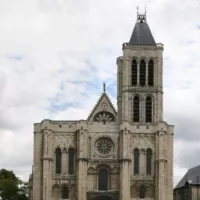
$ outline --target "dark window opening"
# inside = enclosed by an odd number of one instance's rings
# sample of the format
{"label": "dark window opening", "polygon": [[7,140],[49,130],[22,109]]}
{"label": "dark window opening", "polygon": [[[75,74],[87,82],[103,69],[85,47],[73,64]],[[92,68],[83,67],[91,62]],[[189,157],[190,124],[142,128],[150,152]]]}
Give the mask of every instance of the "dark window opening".
{"label": "dark window opening", "polygon": [[146,65],[144,60],[141,60],[140,63],[140,86],[145,86],[145,81],[146,83],[145,79],[146,81]]}
{"label": "dark window opening", "polygon": [[99,190],[106,190],[107,192],[108,188],[108,173],[107,169],[103,168],[99,170],[99,178],[98,176],[99,182]]}
{"label": "dark window opening", "polygon": [[147,175],[151,175],[151,171],[152,161],[152,150],[151,149],[147,149],[146,158],[146,173]]}
{"label": "dark window opening", "polygon": [[145,197],[145,190],[144,186],[141,186],[139,190],[139,198],[144,199]]}
{"label": "dark window opening", "polygon": [[152,98],[151,97],[147,97],[146,100],[146,122],[148,123],[152,122]]}
{"label": "dark window opening", "polygon": [[61,149],[60,148],[56,148],[55,155],[56,153],[56,174],[60,174],[61,172]]}
{"label": "dark window opening", "polygon": [[65,185],[62,189],[62,199],[68,199],[69,197],[69,192],[67,187]]}
{"label": "dark window opening", "polygon": [[73,149],[69,149],[68,154],[69,155],[68,159],[69,165],[68,163],[69,168],[69,172],[68,170],[69,174],[74,174],[74,150]]}
{"label": "dark window opening", "polygon": [[133,121],[135,122],[139,122],[140,114],[140,101],[138,96],[136,96],[134,97],[133,110]]}
{"label": "dark window opening", "polygon": [[139,151],[140,150],[136,149],[134,151],[134,175],[138,175],[139,173]]}
{"label": "dark window opening", "polygon": [[154,78],[154,64],[153,60],[150,60],[148,66],[148,84],[149,86],[153,86]]}
{"label": "dark window opening", "polygon": [[132,86],[136,86],[137,84],[137,64],[136,60],[133,60],[132,63]]}

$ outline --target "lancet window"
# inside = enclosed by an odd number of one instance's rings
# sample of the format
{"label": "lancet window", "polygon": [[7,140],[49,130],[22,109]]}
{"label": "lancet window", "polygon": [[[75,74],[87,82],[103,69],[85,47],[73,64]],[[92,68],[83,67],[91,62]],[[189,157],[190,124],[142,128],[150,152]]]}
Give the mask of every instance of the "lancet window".
{"label": "lancet window", "polygon": [[140,101],[138,96],[135,96],[133,102],[133,121],[135,122],[139,122],[140,120]]}
{"label": "lancet window", "polygon": [[56,156],[55,154],[56,158],[56,174],[60,174],[61,172],[61,149],[60,148],[56,148],[55,152]]}
{"label": "lancet window", "polygon": [[102,190],[107,191],[108,189],[108,170],[105,168],[101,168],[99,171],[98,178],[99,186],[99,190]]}
{"label": "lancet window", "polygon": [[75,165],[75,153],[73,149],[71,147],[68,152],[68,165],[69,169],[68,167],[69,172],[68,170],[69,174],[74,174],[75,167],[74,163]]}
{"label": "lancet window", "polygon": [[62,189],[62,199],[68,199],[69,197],[69,191],[67,186],[64,186]]}
{"label": "lancet window", "polygon": [[148,84],[149,86],[153,86],[154,82],[153,84],[154,80],[154,61],[151,59],[148,64]]}
{"label": "lancet window", "polygon": [[152,99],[149,95],[146,99],[146,121],[147,123],[151,123],[152,121]]}
{"label": "lancet window", "polygon": [[134,151],[134,175],[138,175],[139,173],[139,151],[140,150],[136,149]]}
{"label": "lancet window", "polygon": [[135,59],[132,61],[132,78],[131,76],[132,80],[132,86],[136,86],[137,84],[137,70],[138,72],[137,67],[137,63]]}
{"label": "lancet window", "polygon": [[145,197],[145,187],[143,186],[141,186],[139,190],[139,197],[140,199],[144,199]]}
{"label": "lancet window", "polygon": [[152,164],[152,150],[151,149],[147,149],[146,156],[146,173],[147,175],[151,175],[152,171],[152,166],[151,168]]}
{"label": "lancet window", "polygon": [[145,81],[146,83],[145,79],[146,81],[146,67],[145,60],[142,59],[140,62],[140,80],[139,78],[140,82],[140,86],[145,86]]}

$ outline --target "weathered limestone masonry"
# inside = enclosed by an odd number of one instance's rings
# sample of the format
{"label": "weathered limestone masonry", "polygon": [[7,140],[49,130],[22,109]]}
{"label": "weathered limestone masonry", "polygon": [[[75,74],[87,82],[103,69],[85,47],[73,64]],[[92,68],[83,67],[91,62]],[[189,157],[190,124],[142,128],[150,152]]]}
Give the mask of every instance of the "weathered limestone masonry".
{"label": "weathered limestone masonry", "polygon": [[36,200],[58,200],[62,199],[77,200],[137,200],[141,199],[152,200],[172,200],[173,196],[173,142],[174,126],[170,125],[163,121],[163,45],[156,43],[152,35],[149,27],[146,21],[146,14],[137,14],[137,20],[130,41],[122,45],[123,55],[117,59],[117,110],[115,109],[106,92],[105,84],[102,94],[94,107],[87,120],[67,121],[62,121],[44,120],[40,123],[34,124],[34,150],[33,173],[33,186],[31,199]]}

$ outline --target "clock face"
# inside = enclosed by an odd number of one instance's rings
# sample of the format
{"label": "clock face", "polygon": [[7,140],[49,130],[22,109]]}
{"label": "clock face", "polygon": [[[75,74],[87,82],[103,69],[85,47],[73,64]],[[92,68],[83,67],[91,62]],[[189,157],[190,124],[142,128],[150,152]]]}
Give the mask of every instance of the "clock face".
{"label": "clock face", "polygon": [[106,112],[107,111],[103,111],[98,113],[97,113],[94,118],[94,121],[101,122],[114,122],[115,120],[115,118],[112,113]]}
{"label": "clock face", "polygon": [[104,138],[100,138],[96,141],[95,146],[96,149],[100,154],[105,155],[110,153],[111,151],[112,153],[113,147],[113,143],[111,139],[110,138],[102,137]]}

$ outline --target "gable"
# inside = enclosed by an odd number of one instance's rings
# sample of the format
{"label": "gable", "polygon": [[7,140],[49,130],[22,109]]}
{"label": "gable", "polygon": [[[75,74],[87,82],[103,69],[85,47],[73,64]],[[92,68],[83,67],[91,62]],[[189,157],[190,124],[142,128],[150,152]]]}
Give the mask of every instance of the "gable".
{"label": "gable", "polygon": [[87,120],[87,121],[98,122],[115,122],[117,118],[117,113],[111,101],[106,93],[104,92],[101,96],[97,103],[93,109]]}

